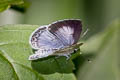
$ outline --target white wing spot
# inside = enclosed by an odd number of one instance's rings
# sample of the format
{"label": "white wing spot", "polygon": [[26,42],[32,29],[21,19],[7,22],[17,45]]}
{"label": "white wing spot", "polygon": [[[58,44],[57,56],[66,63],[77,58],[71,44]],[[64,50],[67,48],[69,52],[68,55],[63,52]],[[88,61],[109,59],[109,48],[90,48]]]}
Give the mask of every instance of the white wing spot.
{"label": "white wing spot", "polygon": [[72,35],[74,33],[74,29],[68,26],[64,26],[58,30],[60,31],[60,32],[68,35]]}
{"label": "white wing spot", "polygon": [[[73,44],[74,42],[73,36],[74,30],[74,28],[72,28],[69,26],[64,26],[60,28],[55,32],[59,35],[59,36],[63,37],[62,40],[67,41],[68,44]],[[58,34],[58,33],[59,33],[60,34]],[[63,36],[61,36],[61,35],[62,35]]]}

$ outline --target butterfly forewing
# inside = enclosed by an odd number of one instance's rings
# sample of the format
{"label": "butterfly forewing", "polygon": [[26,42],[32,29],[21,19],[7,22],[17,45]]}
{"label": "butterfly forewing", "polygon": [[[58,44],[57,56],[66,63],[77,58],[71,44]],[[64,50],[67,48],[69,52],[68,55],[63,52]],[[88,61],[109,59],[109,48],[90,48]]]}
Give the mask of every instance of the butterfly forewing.
{"label": "butterfly forewing", "polygon": [[53,34],[58,37],[60,41],[65,45],[63,46],[69,46],[78,42],[78,40],[79,40],[82,29],[82,25],[80,20],[62,20],[64,21],[59,21],[54,23],[49,26],[49,31]]}

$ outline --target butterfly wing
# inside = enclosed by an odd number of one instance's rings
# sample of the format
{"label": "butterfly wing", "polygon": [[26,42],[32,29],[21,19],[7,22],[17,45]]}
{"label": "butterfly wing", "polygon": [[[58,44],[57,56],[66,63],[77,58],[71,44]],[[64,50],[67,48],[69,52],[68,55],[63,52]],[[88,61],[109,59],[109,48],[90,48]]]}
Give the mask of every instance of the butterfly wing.
{"label": "butterfly wing", "polygon": [[29,42],[31,45],[33,49],[45,49],[48,48],[46,49],[53,48],[60,48],[64,47],[64,46],[60,40],[58,38],[48,31],[47,26],[43,26],[39,28],[34,31],[31,36]]}
{"label": "butterfly wing", "polygon": [[30,37],[30,38],[29,42],[32,48],[38,50],[34,52],[36,53],[29,56],[29,60],[35,60],[41,58],[46,57],[53,54],[57,48],[58,51],[58,49],[63,48],[65,47],[61,41],[54,35],[50,32],[48,30],[48,26],[43,26],[39,28],[34,31]]}
{"label": "butterfly wing", "polygon": [[53,34],[62,42],[64,46],[69,46],[73,44],[76,44],[78,41],[79,40],[82,29],[82,25],[80,20],[62,20],[64,21],[59,21],[54,23],[50,25],[49,26],[48,30]]}
{"label": "butterfly wing", "polygon": [[65,20],[63,21],[59,21],[54,23],[47,26],[43,26],[35,30],[32,34],[30,38],[29,42],[34,50],[35,49],[39,50],[34,53],[36,54],[30,55],[29,60],[37,60],[35,59],[46,57],[50,55],[55,55],[53,54],[57,49],[57,51],[61,48],[63,49],[64,47],[69,46],[73,44],[77,43],[80,37],[80,32],[81,34],[82,28],[81,21],[79,20]]}

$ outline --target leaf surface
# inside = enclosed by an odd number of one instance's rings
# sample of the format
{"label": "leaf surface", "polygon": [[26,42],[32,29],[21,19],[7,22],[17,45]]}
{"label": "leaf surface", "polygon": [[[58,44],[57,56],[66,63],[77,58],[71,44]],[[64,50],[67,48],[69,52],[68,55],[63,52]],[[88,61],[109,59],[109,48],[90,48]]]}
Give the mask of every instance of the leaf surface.
{"label": "leaf surface", "polygon": [[[52,56],[44,59],[33,61],[29,61],[28,59],[29,55],[33,54],[33,52],[29,44],[29,37],[34,30],[40,26],[36,25],[5,25],[0,27],[0,66],[2,66],[2,68],[0,68],[0,79],[5,80],[12,80],[10,79],[17,80],[51,80],[66,80],[68,79],[73,80],[77,80],[72,72],[74,69],[74,65],[71,59],[67,60],[66,59],[65,57],[61,57],[55,58],[55,56]],[[62,79],[61,77],[62,75]]]}

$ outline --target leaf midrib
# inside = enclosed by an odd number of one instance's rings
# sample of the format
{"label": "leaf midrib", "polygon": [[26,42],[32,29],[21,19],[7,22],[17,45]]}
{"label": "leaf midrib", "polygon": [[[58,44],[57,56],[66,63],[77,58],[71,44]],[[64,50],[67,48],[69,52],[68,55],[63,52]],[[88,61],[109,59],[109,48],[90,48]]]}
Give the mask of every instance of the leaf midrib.
{"label": "leaf midrib", "polygon": [[14,63],[22,66],[23,67],[28,69],[34,73],[39,76],[37,73],[38,72],[36,72],[30,68],[26,66],[16,62],[11,59],[12,58],[6,57],[8,56],[5,52],[5,51],[0,49],[1,52],[5,54],[5,55],[0,54],[0,56],[4,57],[4,58],[10,65],[12,67],[15,74],[17,78],[17,80],[20,80],[19,75],[18,77],[17,70],[15,68]]}
{"label": "leaf midrib", "polygon": [[4,55],[0,54],[3,58],[4,57],[4,58],[10,65],[12,67],[15,74],[17,78],[17,80],[20,80],[16,72],[13,64],[12,65],[12,60],[6,57],[8,56],[4,56],[7,54],[5,52],[4,50],[0,50],[3,54],[5,54],[5,55]]}

